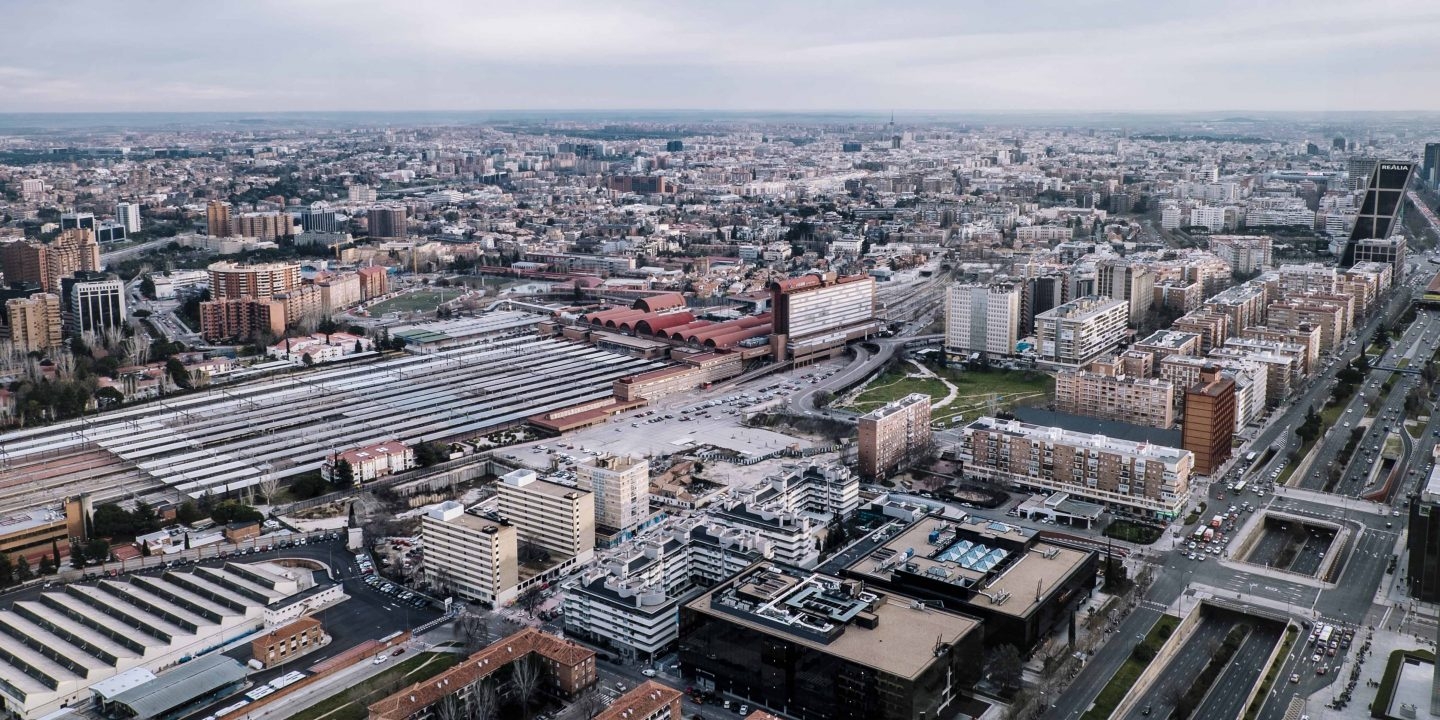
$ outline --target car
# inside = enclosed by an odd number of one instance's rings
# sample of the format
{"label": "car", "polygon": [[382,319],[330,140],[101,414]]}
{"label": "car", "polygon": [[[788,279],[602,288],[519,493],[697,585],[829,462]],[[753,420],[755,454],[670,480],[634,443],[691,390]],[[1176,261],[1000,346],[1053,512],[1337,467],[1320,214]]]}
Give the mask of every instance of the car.
{"label": "car", "polygon": [[1298,673],[1293,673],[1290,677],[1290,683],[1299,683],[1300,677]]}
{"label": "car", "polygon": [[385,654],[381,654],[376,656],[372,662],[373,665],[379,665],[384,663],[389,660],[389,655]]}
{"label": "car", "polygon": [[642,675],[646,677],[655,677],[656,673],[655,669],[646,668],[641,671]]}
{"label": "car", "polygon": [[390,653],[393,656],[398,656],[404,654],[405,649],[402,647],[396,649]]}
{"label": "car", "polygon": [[741,704],[738,714],[742,716],[745,716],[749,714],[749,706]]}
{"label": "car", "polygon": [[614,685],[617,690],[624,691],[627,689],[625,683],[620,681],[616,681]]}
{"label": "car", "polygon": [[1318,663],[1322,661],[1322,656],[1318,653],[1312,655],[1311,660],[1312,663]]}

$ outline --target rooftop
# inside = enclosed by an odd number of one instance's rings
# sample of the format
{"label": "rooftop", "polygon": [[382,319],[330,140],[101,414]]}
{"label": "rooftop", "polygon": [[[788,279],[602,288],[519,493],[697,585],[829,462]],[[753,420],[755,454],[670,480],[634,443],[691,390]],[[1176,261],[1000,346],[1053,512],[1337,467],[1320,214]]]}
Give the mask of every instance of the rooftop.
{"label": "rooftop", "polygon": [[866,590],[864,584],[768,562],[754,567],[686,604],[688,608],[795,642],[902,678],[914,678],[936,659],[930,650],[938,642],[953,644],[978,629],[979,621],[958,614],[931,608],[905,596]]}
{"label": "rooftop", "polygon": [[615,699],[605,710],[595,717],[595,720],[624,720],[646,718],[658,710],[677,701],[684,696],[681,692],[652,680],[648,680]]}
{"label": "rooftop", "polygon": [[183,664],[153,680],[115,695],[112,700],[131,709],[137,717],[158,717],[227,685],[243,681],[246,676],[245,666],[233,659],[222,655],[214,655],[199,658]]}

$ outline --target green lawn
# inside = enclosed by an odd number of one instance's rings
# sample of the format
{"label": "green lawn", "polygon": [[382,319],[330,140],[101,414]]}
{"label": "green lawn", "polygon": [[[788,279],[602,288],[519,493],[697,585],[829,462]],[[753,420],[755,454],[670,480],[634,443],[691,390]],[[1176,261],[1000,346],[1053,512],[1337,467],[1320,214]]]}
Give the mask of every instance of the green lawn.
{"label": "green lawn", "polygon": [[912,393],[922,393],[930,396],[933,403],[945,397],[947,393],[945,385],[937,379],[907,377],[915,368],[908,364],[902,364],[895,370],[887,372],[872,381],[865,389],[849,406],[858,412],[869,412],[887,403],[904,397]]}
{"label": "green lawn", "polygon": [[933,405],[942,402],[951,392],[940,377],[955,385],[955,397],[948,405],[932,408],[931,421],[949,424],[963,419],[969,420],[989,412],[992,397],[996,398],[995,410],[1007,410],[1017,406],[1046,404],[1053,396],[1054,378],[1042,372],[996,370],[975,372],[953,367],[930,368],[939,378],[917,377],[921,372],[911,363],[903,363],[871,381],[853,401],[844,407],[864,413],[912,393],[929,394]]}
{"label": "green lawn", "polygon": [[290,716],[290,720],[364,720],[368,715],[368,705],[401,688],[434,676],[458,663],[462,657],[453,653],[430,652],[416,655],[359,684],[353,685],[299,713]]}
{"label": "green lawn", "polygon": [[[1081,720],[1107,720],[1144,671],[1153,660],[1154,656],[1181,621],[1172,615],[1162,615],[1143,641],[1115,674],[1097,698],[1093,707],[1082,716]],[[1136,655],[1149,654],[1144,660]]]}
{"label": "green lawn", "polygon": [[368,311],[372,317],[379,317],[391,312],[434,311],[442,302],[453,300],[463,294],[466,290],[455,288],[437,288],[431,289],[414,291],[382,302],[370,307]]}

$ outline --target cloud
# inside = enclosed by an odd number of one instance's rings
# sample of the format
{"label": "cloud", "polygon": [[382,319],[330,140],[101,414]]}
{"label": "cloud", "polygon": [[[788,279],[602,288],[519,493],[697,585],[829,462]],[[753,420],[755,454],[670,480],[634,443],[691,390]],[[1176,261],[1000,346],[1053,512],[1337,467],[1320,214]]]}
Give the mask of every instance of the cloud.
{"label": "cloud", "polygon": [[1440,3],[1424,0],[1265,2],[1218,0],[1202,4],[1155,3],[1144,0],[910,0],[906,2],[713,0],[706,2],[535,0],[525,3],[457,0],[260,0],[246,3],[199,3],[182,0],[46,3],[0,0],[0,14],[18,29],[0,49],[0,111],[134,110],[547,109],[611,108],[1041,110],[1319,110],[1386,109],[1440,110],[1440,96],[1429,89],[1440,72]]}

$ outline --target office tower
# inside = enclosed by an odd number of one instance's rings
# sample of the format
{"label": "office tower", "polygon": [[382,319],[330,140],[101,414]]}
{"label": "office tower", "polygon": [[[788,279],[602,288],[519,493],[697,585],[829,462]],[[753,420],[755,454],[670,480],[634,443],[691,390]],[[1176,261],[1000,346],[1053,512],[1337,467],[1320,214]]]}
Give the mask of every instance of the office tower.
{"label": "office tower", "polygon": [[1222,374],[1220,366],[1208,365],[1200,370],[1199,380],[1185,390],[1182,430],[1182,447],[1194,454],[1194,473],[1211,476],[1231,455],[1236,413],[1235,382]]}
{"label": "office tower", "polygon": [[52,293],[41,293],[22,299],[12,299],[5,302],[10,328],[10,338],[16,350],[23,352],[39,351],[60,347],[62,340],[63,318],[60,297]]}
{"label": "office tower", "polygon": [[916,393],[891,402],[860,417],[858,424],[858,456],[860,473],[869,478],[883,477],[902,465],[916,460],[931,447],[932,435],[930,423],[931,399],[928,395]]}
{"label": "office tower", "polygon": [[95,216],[91,213],[66,213],[61,215],[61,230],[78,229],[85,229],[93,232],[96,228],[96,221]]}
{"label": "office tower", "polygon": [[1423,152],[1421,170],[1421,177],[1432,189],[1440,186],[1440,142],[1425,143]]}
{"label": "office tower", "polygon": [[73,315],[75,329],[79,332],[100,332],[107,328],[117,328],[123,326],[126,316],[126,293],[124,283],[117,279],[84,282],[75,282],[70,288],[69,301],[70,311]]}
{"label": "office tower", "polygon": [[111,243],[120,241],[126,239],[127,235],[127,231],[122,223],[106,221],[101,221],[94,231],[94,238],[99,243]]}
{"label": "office tower", "polygon": [[292,263],[273,263],[246,265],[225,261],[211,264],[207,267],[210,277],[210,287],[212,298],[219,299],[249,297],[267,299],[277,294],[298,288],[301,284],[300,265]]}
{"label": "office tower", "polygon": [[347,197],[350,203],[374,203],[377,199],[377,192],[375,188],[363,185],[352,185],[347,188]]}
{"label": "office tower", "polygon": [[336,233],[341,231],[341,223],[337,212],[330,208],[329,204],[322,201],[313,203],[308,208],[304,208],[299,212],[302,230],[307,233]]}
{"label": "office tower", "polygon": [[1125,333],[1129,310],[1128,302],[1090,295],[1072,301],[1035,316],[1038,359],[1041,364],[1054,368],[1066,367],[1077,368],[1117,348]]}
{"label": "office tower", "polygon": [[534,471],[521,469],[505,474],[497,484],[500,516],[516,525],[519,542],[529,542],[569,560],[562,563],[579,565],[588,562],[593,556],[596,517],[595,497],[592,493],[538,479]]}
{"label": "office tower", "polygon": [[1138,325],[1143,321],[1153,302],[1155,277],[1154,271],[1148,266],[1121,259],[1100,261],[1097,265],[1097,293],[1114,299],[1125,301],[1128,308],[1128,323]]}
{"label": "office tower", "polygon": [[403,238],[407,236],[406,217],[406,211],[404,207],[386,206],[378,206],[368,209],[367,214],[369,233],[371,237],[392,238]]}
{"label": "office tower", "polygon": [[59,292],[64,278],[73,276],[80,271],[98,271],[101,267],[99,246],[96,242],[92,231],[82,228],[63,231],[53,242],[46,246],[43,258],[44,264],[44,276],[43,285],[47,292]]}
{"label": "office tower", "polygon": [[1332,141],[1332,150],[1344,152],[1346,148],[1346,139],[1342,136],[1336,136]]}
{"label": "office tower", "polygon": [[1339,264],[1343,268],[1348,268],[1361,261],[1356,258],[1356,245],[1363,240],[1388,240],[1391,236],[1404,202],[1404,193],[1415,165],[1412,161],[1387,161],[1375,163],[1357,219],[1356,223]]}
{"label": "office tower", "polygon": [[642,459],[615,456],[606,454],[580,464],[576,470],[578,487],[592,492],[596,524],[608,535],[628,536],[649,517],[649,462]]}
{"label": "office tower", "polygon": [[841,352],[846,342],[879,332],[881,325],[875,318],[875,280],[867,275],[840,277],[832,272],[821,274],[807,274],[771,283],[773,322],[772,347],[776,348],[776,359],[790,359],[798,363]]}
{"label": "office tower", "polygon": [[21,181],[21,187],[22,195],[25,200],[33,200],[38,199],[44,194],[45,186],[43,180],[37,179],[25,179]]}
{"label": "office tower", "polygon": [[1407,543],[1408,559],[1407,573],[1409,593],[1416,600],[1429,603],[1440,602],[1440,467],[1431,472],[1418,496],[1410,505]]}
{"label": "office tower", "polygon": [[967,476],[990,480],[1025,490],[1066,493],[1076,498],[1105,505],[1111,509],[1166,520],[1173,519],[1189,504],[1189,479],[1194,466],[1194,454],[1187,450],[1002,419],[982,417],[964,426],[959,454]]}
{"label": "office tower", "polygon": [[1096,360],[1083,369],[1058,371],[1056,379],[1055,406],[1058,411],[1164,429],[1173,426],[1175,401],[1173,384],[1164,380],[1125,374],[1121,360],[1114,358]]}
{"label": "office tower", "polygon": [[233,233],[231,219],[231,207],[228,202],[218,201],[210,201],[207,205],[207,233],[212,237],[230,237]]}
{"label": "office tower", "polygon": [[126,202],[117,203],[115,213],[117,221],[123,226],[127,234],[132,234],[140,230],[140,206],[138,203]]}
{"label": "office tower", "polygon": [[913,720],[953,717],[959,700],[980,676],[984,650],[979,620],[896,592],[776,563],[760,563],[681,606],[680,624],[687,629],[680,642],[680,666],[686,683],[718,693],[736,693],[766,707],[798,718]]}
{"label": "office tower", "polygon": [[974,353],[982,353],[991,357],[1007,357],[1015,354],[1021,318],[1022,293],[1020,284],[999,283],[986,286],[976,285],[954,285],[947,288],[945,310],[945,351],[951,360],[962,360]]}
{"label": "office tower", "polygon": [[844,142],[842,145],[842,151],[846,153],[853,153],[860,152],[864,149],[862,143],[858,142]]}
{"label": "office tower", "polygon": [[518,553],[516,528],[511,523],[468,513],[462,504],[454,501],[447,501],[430,509],[421,518],[421,537],[424,577],[442,598],[452,596],[462,599],[475,601],[498,608],[516,598],[518,582]]}
{"label": "office tower", "polygon": [[667,152],[682,152],[684,149],[684,142],[680,140],[672,140],[667,142],[666,148]]}

